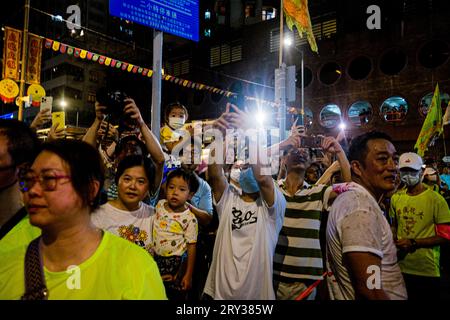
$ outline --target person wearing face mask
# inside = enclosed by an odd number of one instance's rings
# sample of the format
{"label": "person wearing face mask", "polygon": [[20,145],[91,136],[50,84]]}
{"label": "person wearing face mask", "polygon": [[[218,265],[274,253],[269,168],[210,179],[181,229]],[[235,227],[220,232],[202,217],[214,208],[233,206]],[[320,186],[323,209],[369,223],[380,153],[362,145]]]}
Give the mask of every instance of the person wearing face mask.
{"label": "person wearing face mask", "polygon": [[[216,206],[219,221],[213,253],[213,258],[204,289],[204,299],[226,300],[230,299],[253,300],[275,300],[275,294],[272,283],[273,259],[277,237],[283,223],[286,201],[270,175],[264,175],[258,158],[255,164],[246,163],[241,168],[238,181],[242,192],[241,196],[236,190],[231,188],[223,172],[223,165],[225,158],[216,159],[216,149],[224,147],[220,138],[213,142],[208,169],[210,183],[213,193],[213,200]],[[227,111],[214,123],[213,127],[220,130],[225,134],[225,128],[242,128],[239,124],[245,117],[243,112],[233,106],[227,105]],[[232,175],[237,179],[236,170]],[[234,112],[229,112],[232,107]]]}
{"label": "person wearing face mask", "polygon": [[399,252],[399,257],[403,258],[398,262],[403,275],[410,300],[439,299],[440,285],[440,245],[448,241],[448,231],[450,227],[450,214],[448,205],[441,195],[429,188],[422,182],[423,172],[423,163],[421,157],[415,153],[408,152],[400,156],[399,165],[401,181],[405,184],[405,189],[399,191],[392,196],[390,214],[394,218],[395,224],[396,245]]}
{"label": "person wearing face mask", "polygon": [[242,194],[242,190],[239,183],[240,180],[241,168],[243,164],[243,160],[237,160],[232,166],[229,175],[229,179],[230,187],[234,188],[237,192],[237,193],[241,195]]}
{"label": "person wearing face mask", "polygon": [[423,176],[423,181],[426,187],[427,187],[439,193],[440,193],[440,178],[438,173],[435,169],[431,167],[427,167],[424,171]]}
{"label": "person wearing face mask", "polygon": [[165,125],[161,128],[160,133],[160,142],[164,150],[170,154],[175,146],[181,142],[183,133],[183,128],[188,118],[188,112],[185,106],[178,102],[176,102],[168,105],[165,110]]}

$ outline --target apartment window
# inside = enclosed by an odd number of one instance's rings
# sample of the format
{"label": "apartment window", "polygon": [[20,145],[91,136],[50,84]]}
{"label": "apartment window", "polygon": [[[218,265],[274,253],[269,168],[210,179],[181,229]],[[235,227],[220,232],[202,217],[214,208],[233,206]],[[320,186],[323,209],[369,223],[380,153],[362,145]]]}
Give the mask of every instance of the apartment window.
{"label": "apartment window", "polygon": [[379,64],[380,69],[384,74],[392,76],[398,74],[406,67],[408,59],[407,55],[399,48],[392,48],[385,52],[381,57]]}
{"label": "apartment window", "polygon": [[365,125],[368,124],[372,117],[373,113],[373,109],[370,103],[366,101],[357,101],[351,105],[348,110],[348,118],[353,125],[357,127],[360,127]]}
{"label": "apartment window", "polygon": [[341,111],[338,105],[334,104],[329,104],[325,106],[321,110],[319,118],[320,117],[319,121],[322,126],[329,129],[337,126],[341,119]]}
{"label": "apartment window", "polygon": [[224,0],[219,0],[216,2],[216,6],[215,10],[217,15],[225,16],[226,14],[226,1]]}
{"label": "apartment window", "polygon": [[449,46],[444,42],[440,40],[432,40],[424,45],[419,51],[418,58],[420,64],[426,68],[433,69],[438,67],[443,64],[448,60],[449,54]]}
{"label": "apartment window", "polygon": [[87,97],[87,101],[93,103],[95,103],[96,99],[96,94],[93,92],[89,92]]}
{"label": "apartment window", "polygon": [[92,82],[98,82],[99,80],[99,72],[97,71],[90,71],[89,74],[89,80]]}
{"label": "apartment window", "polygon": [[225,18],[227,13],[226,6],[226,1],[222,0],[223,1],[218,1],[216,2],[215,11],[217,18],[217,23],[220,24],[225,24]]}
{"label": "apartment window", "polygon": [[338,81],[341,76],[342,73],[341,68],[336,62],[329,62],[325,64],[324,64],[320,70],[319,76],[319,80],[323,83],[327,85],[331,85]]}
{"label": "apartment window", "polygon": [[[433,92],[430,92],[421,99],[419,103],[419,111],[422,116],[426,116],[429,110],[433,96]],[[442,112],[445,113],[446,108],[450,102],[450,95],[446,93],[442,92],[440,94]]]}
{"label": "apartment window", "polygon": [[190,60],[188,59],[187,59],[175,62],[166,62],[165,67],[166,72],[171,75],[176,76],[187,74],[190,72]]}
{"label": "apartment window", "polygon": [[65,87],[64,89],[64,93],[66,97],[78,100],[81,100],[82,98],[82,92],[79,90],[69,87]]}
{"label": "apartment window", "polygon": [[352,60],[350,63],[347,71],[350,77],[355,80],[361,80],[366,79],[369,75],[372,69],[372,63],[370,59],[368,57],[364,56],[359,56]]}
{"label": "apartment window", "polygon": [[58,65],[44,71],[44,81],[46,81],[57,78],[63,76],[73,76],[73,80],[76,81],[83,81],[84,70],[81,68],[77,66],[71,64],[65,63]]}
{"label": "apartment window", "polygon": [[212,47],[210,50],[210,67],[214,67],[235,62],[242,61],[242,44],[235,42],[227,44],[223,44],[219,46]]}
{"label": "apartment window", "polygon": [[274,19],[276,18],[276,9],[272,7],[263,7],[262,10],[262,20],[264,21]]}
{"label": "apartment window", "polygon": [[389,98],[384,101],[380,108],[380,117],[387,122],[399,122],[403,121],[406,117],[409,108],[408,104],[404,98],[400,96],[394,96]]}

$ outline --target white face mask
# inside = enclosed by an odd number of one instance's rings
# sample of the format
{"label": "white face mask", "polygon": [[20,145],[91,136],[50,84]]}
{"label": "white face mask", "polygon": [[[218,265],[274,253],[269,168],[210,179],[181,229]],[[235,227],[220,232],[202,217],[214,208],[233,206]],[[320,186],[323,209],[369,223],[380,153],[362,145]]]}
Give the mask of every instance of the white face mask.
{"label": "white face mask", "polygon": [[176,117],[170,117],[169,120],[169,126],[174,129],[176,130],[182,128],[185,123],[185,117],[180,117],[182,118]]}
{"label": "white face mask", "polygon": [[408,187],[411,187],[417,185],[420,181],[421,183],[420,171],[415,172],[417,173],[400,173],[401,179]]}
{"label": "white face mask", "polygon": [[230,179],[236,182],[239,182],[241,171],[242,170],[238,169],[234,168],[236,169],[231,169],[230,174]]}

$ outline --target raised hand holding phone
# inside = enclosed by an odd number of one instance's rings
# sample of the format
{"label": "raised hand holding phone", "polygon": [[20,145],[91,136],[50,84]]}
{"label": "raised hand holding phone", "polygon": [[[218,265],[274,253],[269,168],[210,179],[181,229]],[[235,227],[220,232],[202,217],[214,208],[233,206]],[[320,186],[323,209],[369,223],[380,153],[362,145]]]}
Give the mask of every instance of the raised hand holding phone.
{"label": "raised hand holding phone", "polygon": [[52,108],[53,98],[52,96],[44,96],[46,97],[41,97],[40,109],[41,111],[46,110],[48,110],[48,113],[50,113],[52,112]]}
{"label": "raised hand holding phone", "polygon": [[65,112],[63,111],[59,111],[61,112],[53,112],[52,115],[52,127],[56,125],[56,129],[64,129],[65,127]]}

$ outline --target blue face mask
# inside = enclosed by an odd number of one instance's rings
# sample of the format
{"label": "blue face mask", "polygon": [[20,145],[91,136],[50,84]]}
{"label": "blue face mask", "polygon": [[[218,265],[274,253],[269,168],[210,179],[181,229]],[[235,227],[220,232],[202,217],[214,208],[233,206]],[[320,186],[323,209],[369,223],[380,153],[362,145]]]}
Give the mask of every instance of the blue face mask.
{"label": "blue face mask", "polygon": [[244,193],[254,193],[259,192],[259,186],[253,174],[252,168],[248,168],[246,169],[241,171],[239,179],[239,183],[241,188]]}

